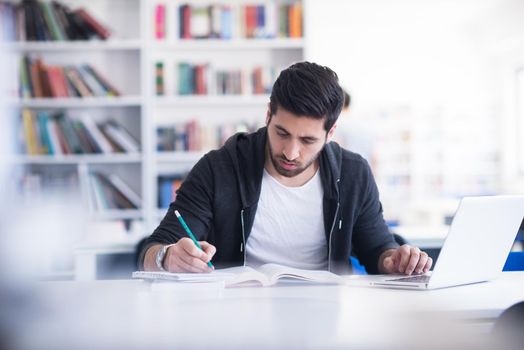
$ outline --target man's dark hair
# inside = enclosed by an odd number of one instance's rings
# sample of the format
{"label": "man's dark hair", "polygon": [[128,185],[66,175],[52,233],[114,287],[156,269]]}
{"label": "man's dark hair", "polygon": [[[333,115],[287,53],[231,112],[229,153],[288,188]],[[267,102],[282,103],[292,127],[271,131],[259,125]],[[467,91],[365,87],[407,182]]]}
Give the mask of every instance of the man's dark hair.
{"label": "man's dark hair", "polygon": [[277,108],[281,107],[286,110],[296,115],[310,117],[318,119],[325,118],[324,129],[328,132],[336,121],[342,109],[344,102],[344,92],[338,82],[338,76],[334,71],[327,67],[309,62],[299,62],[282,71],[273,86],[270,98],[270,110],[271,116],[277,112]]}
{"label": "man's dark hair", "polygon": [[350,94],[346,91],[344,89],[344,109],[346,109],[350,106],[351,102],[351,98]]}

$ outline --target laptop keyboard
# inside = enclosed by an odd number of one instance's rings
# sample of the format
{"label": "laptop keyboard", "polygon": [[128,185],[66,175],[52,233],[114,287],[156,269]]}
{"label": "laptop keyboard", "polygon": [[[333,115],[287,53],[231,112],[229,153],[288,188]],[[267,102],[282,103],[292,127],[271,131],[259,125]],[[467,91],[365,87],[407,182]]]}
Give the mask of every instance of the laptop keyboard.
{"label": "laptop keyboard", "polygon": [[431,276],[429,275],[415,275],[417,276],[404,277],[402,278],[390,279],[387,281],[392,281],[399,282],[397,281],[403,282],[422,283],[428,283]]}

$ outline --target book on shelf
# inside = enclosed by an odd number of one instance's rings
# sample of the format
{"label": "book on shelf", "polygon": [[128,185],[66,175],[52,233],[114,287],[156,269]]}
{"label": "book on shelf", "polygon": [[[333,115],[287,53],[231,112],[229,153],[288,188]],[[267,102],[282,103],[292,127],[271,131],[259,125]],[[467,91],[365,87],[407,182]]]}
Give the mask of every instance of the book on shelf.
{"label": "book on shelf", "polygon": [[23,126],[25,138],[26,145],[26,149],[28,154],[39,154],[45,151],[42,147],[40,143],[40,139],[38,137],[38,132],[39,132],[37,124],[35,124],[33,114],[28,110],[23,110],[22,112]]}
{"label": "book on shelf", "polygon": [[177,190],[179,189],[182,184],[185,175],[172,175],[168,176],[164,175],[158,177],[158,206],[163,209],[168,208],[171,203],[176,199]]}
{"label": "book on shelf", "polygon": [[107,95],[110,96],[120,96],[122,95],[119,89],[116,88],[112,83],[107,80],[105,76],[100,73],[94,66],[86,64],[83,65],[83,66],[85,70],[95,78],[99,84],[101,84],[106,91]]}
{"label": "book on shelf", "polygon": [[2,27],[0,38],[6,41],[53,41],[76,40],[85,40],[93,38],[98,38],[104,40],[110,37],[111,32],[107,26],[93,16],[84,8],[80,8],[73,10],[63,3],[55,1],[47,1],[25,0],[20,3],[5,2],[5,1],[0,2],[0,23]]}
{"label": "book on shelf", "polygon": [[89,183],[94,203],[92,202],[93,209],[100,211],[110,209],[137,209],[141,207],[141,198],[131,187],[118,176],[114,174],[108,175],[98,172],[89,173]]}
{"label": "book on shelf", "polygon": [[196,39],[203,38],[208,38],[210,34],[210,20],[208,12],[208,6],[194,5],[190,7],[191,9],[191,15],[189,23],[190,29],[190,33],[191,37]]}
{"label": "book on shelf", "polygon": [[179,62],[177,65],[178,87],[178,95],[239,95],[243,94],[250,95],[257,95],[270,93],[276,74],[277,68],[266,66],[254,66],[250,72],[245,69],[220,69],[215,67],[210,64],[194,64],[186,62]]}
{"label": "book on shelf", "polygon": [[[207,39],[214,38],[223,39],[242,38],[253,39],[282,37],[287,38],[302,38],[302,8],[301,1],[289,4],[278,4],[274,2],[267,2],[263,4],[238,4],[234,5],[212,4],[207,5],[201,4],[183,4],[178,7],[179,27],[179,39]],[[155,24],[158,16],[155,11]]]}
{"label": "book on shelf", "polygon": [[166,5],[163,3],[158,3],[155,7],[155,17],[154,21],[155,27],[155,38],[158,39],[165,39],[166,35]]}
{"label": "book on shelf", "polygon": [[155,91],[157,96],[162,96],[165,94],[164,77],[164,63],[162,62],[156,62],[155,65]]}
{"label": "book on shelf", "polygon": [[75,131],[73,127],[72,123],[70,119],[66,117],[64,113],[59,113],[54,116],[55,121],[59,127],[65,139],[69,153],[80,154],[85,153],[89,153],[89,150],[82,148],[82,144],[80,143],[80,139],[78,135]]}
{"label": "book on shelf", "polygon": [[98,153],[103,153],[107,154],[115,152],[115,150],[107,139],[101,131],[97,124],[93,120],[87,113],[82,113],[78,117],[92,140],[92,142],[99,151]]}
{"label": "book on shelf", "polygon": [[109,174],[108,178],[112,185],[124,196],[138,209],[141,205],[141,199],[139,195],[126,183],[118,176],[114,174]]}
{"label": "book on shelf", "polygon": [[87,27],[91,29],[99,38],[103,39],[107,39],[111,36],[111,32],[108,27],[104,25],[99,21],[93,17],[90,13],[83,8],[78,8],[80,9],[74,10],[75,14],[81,18]]}
{"label": "book on shelf", "polygon": [[107,120],[98,124],[86,113],[75,115],[68,115],[62,112],[56,112],[51,114],[47,111],[36,111],[29,109],[22,109],[22,115],[23,148],[28,155],[51,155],[74,154],[108,154],[118,152],[135,153],[140,151],[140,143],[124,127],[112,120]]}
{"label": "book on shelf", "polygon": [[209,273],[181,273],[138,271],[133,272],[132,277],[138,279],[142,279],[156,281],[167,281],[196,283],[201,282],[224,281],[227,287],[247,285],[271,286],[276,284],[281,280],[296,280],[319,284],[339,284],[343,283],[343,279],[339,276],[326,270],[309,270],[294,268],[277,264],[270,263],[262,265],[255,269],[249,266],[242,266],[220,269],[215,270]]}
{"label": "book on shelf", "polygon": [[258,126],[249,124],[245,122],[231,123],[226,123],[219,125],[203,125],[197,121],[197,118],[182,124],[157,127],[157,151],[163,152],[182,151],[204,151],[218,148],[224,144],[227,139],[237,132],[242,132],[255,131]]}
{"label": "book on shelf", "polygon": [[101,125],[102,132],[120,149],[128,153],[136,153],[140,151],[140,145],[138,140],[121,125],[111,120],[106,122]]}
{"label": "book on shelf", "polygon": [[43,98],[74,97],[107,96],[120,96],[120,92],[101,75],[95,68],[90,65],[86,64],[75,66],[68,66],[46,65],[39,57],[32,59],[25,54],[21,61],[19,76],[19,96],[23,98]]}
{"label": "book on shelf", "polygon": [[39,4],[43,15],[44,23],[47,29],[48,39],[55,40],[65,40],[66,36],[65,35],[65,30],[59,25],[59,21],[57,16],[53,8],[51,3],[46,1],[47,2],[40,2]]}

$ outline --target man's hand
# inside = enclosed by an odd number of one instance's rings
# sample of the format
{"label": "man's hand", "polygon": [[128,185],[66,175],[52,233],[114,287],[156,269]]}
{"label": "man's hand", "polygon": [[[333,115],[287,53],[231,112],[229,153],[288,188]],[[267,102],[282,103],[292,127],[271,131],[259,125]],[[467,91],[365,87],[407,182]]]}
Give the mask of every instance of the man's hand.
{"label": "man's hand", "polygon": [[426,253],[415,247],[406,244],[396,249],[385,250],[380,257],[379,262],[379,271],[384,274],[401,273],[408,275],[415,273],[419,274],[429,272],[433,262],[431,257]]}
{"label": "man's hand", "polygon": [[175,244],[168,248],[164,262],[164,268],[170,272],[211,272],[213,269],[207,265],[207,262],[211,260],[213,256],[216,252],[216,248],[212,245],[205,241],[198,241],[204,251],[200,250],[190,238],[182,238]]}

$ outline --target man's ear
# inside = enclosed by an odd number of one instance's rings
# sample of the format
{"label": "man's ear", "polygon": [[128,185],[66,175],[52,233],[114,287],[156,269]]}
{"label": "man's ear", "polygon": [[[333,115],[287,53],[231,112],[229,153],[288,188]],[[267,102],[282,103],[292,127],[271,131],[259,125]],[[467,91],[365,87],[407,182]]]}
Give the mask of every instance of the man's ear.
{"label": "man's ear", "polygon": [[328,132],[327,135],[326,139],[326,143],[329,143],[331,140],[337,127],[337,123],[335,121],[335,123]]}
{"label": "man's ear", "polygon": [[268,126],[271,119],[271,112],[268,104],[268,107],[266,115],[266,126]]}

